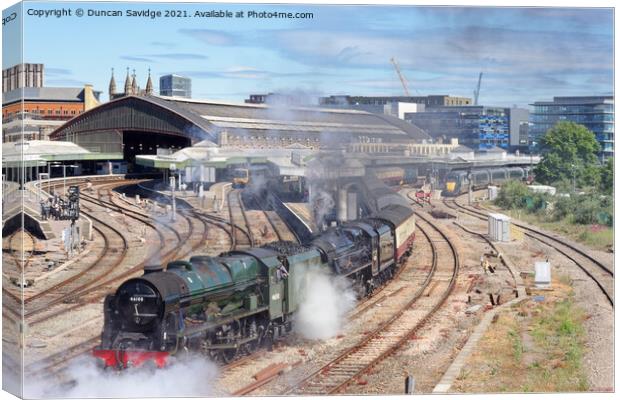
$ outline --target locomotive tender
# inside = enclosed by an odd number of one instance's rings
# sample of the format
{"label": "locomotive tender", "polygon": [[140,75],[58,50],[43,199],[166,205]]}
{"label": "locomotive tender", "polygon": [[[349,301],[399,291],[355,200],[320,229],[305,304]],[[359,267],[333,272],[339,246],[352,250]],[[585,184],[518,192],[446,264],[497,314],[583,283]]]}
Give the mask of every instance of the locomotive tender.
{"label": "locomotive tender", "polygon": [[197,255],[186,261],[172,261],[163,270],[163,266],[146,267],[143,276],[127,280],[119,287],[114,295],[107,295],[104,304],[104,325],[100,346],[93,350],[93,354],[104,361],[106,367],[121,369],[151,361],[159,367],[164,366],[169,356],[186,351],[199,351],[216,360],[228,362],[240,352],[249,353],[265,342],[270,343],[292,329],[292,317],[303,300],[303,282],[308,271],[318,268],[332,274],[349,277],[359,295],[363,297],[390,278],[401,263],[411,254],[415,232],[415,218],[410,207],[392,203],[370,217],[332,227],[305,245],[299,245],[288,242],[275,242],[261,247],[223,253],[216,257]]}

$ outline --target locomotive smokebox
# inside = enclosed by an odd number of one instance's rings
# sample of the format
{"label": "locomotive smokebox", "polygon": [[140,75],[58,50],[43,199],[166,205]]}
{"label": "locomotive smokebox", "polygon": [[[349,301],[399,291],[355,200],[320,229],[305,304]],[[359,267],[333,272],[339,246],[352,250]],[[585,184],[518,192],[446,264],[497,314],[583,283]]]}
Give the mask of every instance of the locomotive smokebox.
{"label": "locomotive smokebox", "polygon": [[159,264],[148,264],[150,265],[145,265],[144,270],[144,275],[145,275],[157,272],[162,272],[164,268],[163,265]]}

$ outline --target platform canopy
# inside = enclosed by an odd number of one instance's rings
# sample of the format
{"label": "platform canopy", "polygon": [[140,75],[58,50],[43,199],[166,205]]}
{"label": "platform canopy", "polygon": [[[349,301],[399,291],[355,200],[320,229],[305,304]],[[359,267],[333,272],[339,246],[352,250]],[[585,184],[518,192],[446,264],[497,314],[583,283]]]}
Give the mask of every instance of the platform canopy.
{"label": "platform canopy", "polygon": [[160,169],[169,169],[173,164],[177,168],[193,167],[202,165],[208,167],[225,168],[230,165],[249,164],[262,164],[269,163],[279,170],[279,175],[300,176],[305,176],[306,172],[305,166],[306,162],[314,157],[319,151],[304,149],[256,149],[251,152],[241,149],[224,149],[213,146],[194,146],[177,151],[169,155],[137,155],[136,160],[137,164]]}
{"label": "platform canopy", "polygon": [[101,160],[118,159],[122,158],[122,154],[109,154],[95,153],[85,149],[71,142],[61,141],[27,140],[29,141],[7,142],[2,144],[2,165],[4,168],[9,167],[29,167],[44,166],[47,162],[62,161]]}

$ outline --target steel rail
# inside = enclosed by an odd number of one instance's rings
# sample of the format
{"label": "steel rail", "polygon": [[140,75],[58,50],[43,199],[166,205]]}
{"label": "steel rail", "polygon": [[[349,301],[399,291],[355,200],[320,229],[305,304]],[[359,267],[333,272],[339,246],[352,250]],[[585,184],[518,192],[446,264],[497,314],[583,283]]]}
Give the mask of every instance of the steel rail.
{"label": "steel rail", "polygon": [[[512,221],[514,225],[524,230],[524,234],[554,249],[571,261],[589,277],[590,277],[599,288],[612,306],[614,306],[614,301],[613,296],[608,288],[606,288],[599,278],[595,277],[592,271],[576,259],[575,257],[559,247],[563,246],[583,257],[595,265],[600,271],[613,278],[613,272],[602,263],[586,253],[572,245],[539,230]],[[473,217],[483,220],[488,220],[488,213],[475,210],[460,204],[455,200],[450,200],[444,199],[444,203],[447,207],[457,211],[463,212]],[[449,203],[453,203],[456,207],[451,206]]]}
{"label": "steel rail", "polygon": [[[230,220],[233,239],[234,243],[233,248],[237,249],[236,248],[241,245],[246,246],[252,247],[254,242],[244,209],[240,197],[240,190],[235,189],[228,192],[227,195],[228,211]],[[233,211],[233,206],[237,206],[241,209],[242,218],[244,221],[246,230],[240,227],[242,226],[236,222],[235,214]],[[238,231],[242,232],[247,239],[248,243],[241,243],[237,234],[237,230]]]}
{"label": "steel rail", "polygon": [[[417,222],[418,228],[427,238],[431,246],[433,257],[431,271],[425,280],[422,286],[404,306],[387,321],[383,323],[369,334],[357,344],[344,352],[336,358],[307,376],[285,391],[284,394],[312,394],[335,393],[340,391],[357,378],[382,360],[388,357],[396,351],[428,321],[444,303],[453,290],[455,286],[460,264],[457,250],[444,232],[420,214],[416,213],[420,220],[440,234],[450,248],[454,267],[448,286],[439,299],[423,318],[412,327],[399,327],[397,323],[402,322],[400,317],[420,298],[433,279],[438,267],[439,252],[428,231]],[[322,384],[321,380],[336,370],[339,375],[331,374],[336,382],[332,382],[329,386]],[[380,349],[388,341],[393,341],[387,349]],[[394,336],[384,335],[390,329],[394,330]],[[313,378],[319,378],[317,383],[312,382]],[[346,359],[354,361],[345,365]],[[336,368],[339,364],[343,365],[342,369]],[[368,361],[360,361],[367,356]]]}

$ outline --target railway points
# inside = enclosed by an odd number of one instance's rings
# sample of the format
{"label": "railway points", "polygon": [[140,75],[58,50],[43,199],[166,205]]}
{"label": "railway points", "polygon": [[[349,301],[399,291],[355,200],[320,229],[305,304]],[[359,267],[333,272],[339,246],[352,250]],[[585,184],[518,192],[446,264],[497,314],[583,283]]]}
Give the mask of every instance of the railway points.
{"label": "railway points", "polygon": [[[613,307],[614,303],[613,289],[614,285],[613,275],[614,277],[613,267],[607,263],[590,254],[590,251],[582,249],[579,244],[572,243],[567,239],[521,222],[513,222],[513,224],[524,231],[526,236],[541,243],[558,252],[572,262],[586,274],[596,285],[606,298]],[[457,200],[445,200],[444,202],[448,207],[482,220],[487,220],[489,211],[478,209],[464,205]]]}

